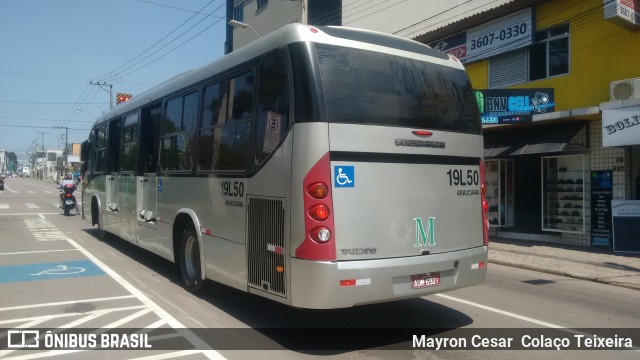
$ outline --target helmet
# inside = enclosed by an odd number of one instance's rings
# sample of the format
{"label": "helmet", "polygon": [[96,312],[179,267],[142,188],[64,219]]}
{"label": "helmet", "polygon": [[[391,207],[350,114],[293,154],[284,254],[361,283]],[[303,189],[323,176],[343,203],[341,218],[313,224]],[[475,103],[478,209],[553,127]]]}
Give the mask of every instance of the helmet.
{"label": "helmet", "polygon": [[66,174],[65,176],[65,180],[71,180],[72,178],[70,174]]}

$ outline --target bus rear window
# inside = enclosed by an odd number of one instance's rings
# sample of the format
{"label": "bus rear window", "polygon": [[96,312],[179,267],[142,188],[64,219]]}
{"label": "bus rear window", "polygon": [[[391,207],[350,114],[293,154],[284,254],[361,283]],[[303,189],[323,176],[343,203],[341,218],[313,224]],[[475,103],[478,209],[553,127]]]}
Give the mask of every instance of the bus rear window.
{"label": "bus rear window", "polygon": [[316,49],[327,108],[329,121],[333,122],[434,129],[470,133],[481,133],[481,125],[476,102],[467,75],[464,71],[440,65],[388,54],[356,49],[316,44]]}

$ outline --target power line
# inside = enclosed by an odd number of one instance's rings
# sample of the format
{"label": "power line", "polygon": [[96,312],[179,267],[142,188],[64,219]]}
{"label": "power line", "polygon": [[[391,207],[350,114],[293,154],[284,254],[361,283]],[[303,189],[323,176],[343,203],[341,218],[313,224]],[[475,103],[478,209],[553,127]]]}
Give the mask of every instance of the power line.
{"label": "power line", "polygon": [[[41,126],[23,125],[14,125],[0,124],[0,127],[6,127],[23,128],[27,128],[46,129],[58,129],[59,127],[50,126],[50,127]],[[87,131],[91,129],[79,128],[67,128],[70,130]]]}
{"label": "power line", "polygon": [[[216,0],[211,0],[204,6],[185,21],[152,45],[122,65],[108,73],[98,78],[106,81],[110,81],[115,79],[122,78],[122,76],[118,77],[118,71],[123,72],[135,66],[148,58],[173,42],[182,36],[191,29],[199,24],[207,18],[206,16],[184,32],[173,39],[166,44],[140,60],[127,67],[131,63],[155,47],[163,41],[168,38],[179,29],[186,24]],[[224,3],[208,15],[212,15],[216,11],[226,3]]]}
{"label": "power line", "polygon": [[[59,119],[37,118],[19,117],[0,116],[0,119],[17,120],[41,121],[45,121],[58,122],[61,120]],[[82,121],[66,120],[66,122],[74,122],[85,123],[88,121],[93,121],[91,120]]]}
{"label": "power line", "polygon": [[[43,102],[27,101],[5,100],[0,100],[0,103],[24,104],[35,105],[74,105],[77,103],[65,102]],[[96,103],[86,103],[86,105],[104,105],[109,103],[103,102],[98,102]]]}
{"label": "power line", "polygon": [[186,9],[168,5],[155,2],[147,0],[138,0],[138,1],[147,3],[163,7],[169,8],[186,12],[193,13],[197,15],[204,15],[210,17],[217,17],[210,14],[203,13],[199,11],[194,11]]}
{"label": "power line", "polygon": [[[152,64],[166,56],[172,52],[186,44],[190,41],[218,23],[223,18],[220,18],[202,30],[180,44],[174,47],[168,51],[154,59],[126,73],[112,78],[115,80],[119,80]],[[188,29],[179,36],[173,40],[152,53],[135,64],[124,70],[131,69],[135,65],[150,57],[159,51],[167,46],[175,40],[180,37],[203,21],[200,21]],[[212,13],[218,10],[225,5],[224,3],[215,9]]]}

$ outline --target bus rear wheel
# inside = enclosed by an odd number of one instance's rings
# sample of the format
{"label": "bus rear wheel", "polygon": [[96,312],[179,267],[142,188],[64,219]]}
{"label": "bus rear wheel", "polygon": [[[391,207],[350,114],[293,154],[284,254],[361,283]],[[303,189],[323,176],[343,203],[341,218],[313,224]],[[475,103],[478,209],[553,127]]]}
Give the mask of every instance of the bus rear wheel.
{"label": "bus rear wheel", "polygon": [[196,233],[193,226],[187,226],[182,234],[180,242],[180,268],[183,285],[184,288],[188,291],[195,294],[203,292],[205,281],[202,279],[200,255],[200,249]]}

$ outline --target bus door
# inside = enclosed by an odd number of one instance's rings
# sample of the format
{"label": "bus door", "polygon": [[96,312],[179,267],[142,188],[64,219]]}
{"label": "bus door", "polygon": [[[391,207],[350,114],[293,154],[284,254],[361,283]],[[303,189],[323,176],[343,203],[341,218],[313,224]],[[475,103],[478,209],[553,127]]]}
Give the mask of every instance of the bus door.
{"label": "bus door", "polygon": [[117,231],[119,214],[118,195],[119,161],[120,143],[121,145],[121,118],[117,118],[109,122],[108,129],[108,139],[107,174],[106,183],[105,230],[119,235],[118,229]]}
{"label": "bus door", "polygon": [[161,113],[161,104],[158,103],[143,109],[141,115],[139,142],[140,146],[137,171],[136,212],[136,223],[137,241],[139,245],[145,248],[150,249],[156,241],[157,193],[161,185],[158,181],[157,172],[159,141],[158,125],[160,121]]}
{"label": "bus door", "polygon": [[120,164],[119,162],[120,175],[117,181],[117,200],[119,220],[118,230],[121,237],[127,241],[136,242],[136,205],[137,199],[136,195],[137,191],[135,179],[135,173],[138,156],[138,143],[139,113],[136,111],[125,116],[122,131],[122,138],[120,152]]}

